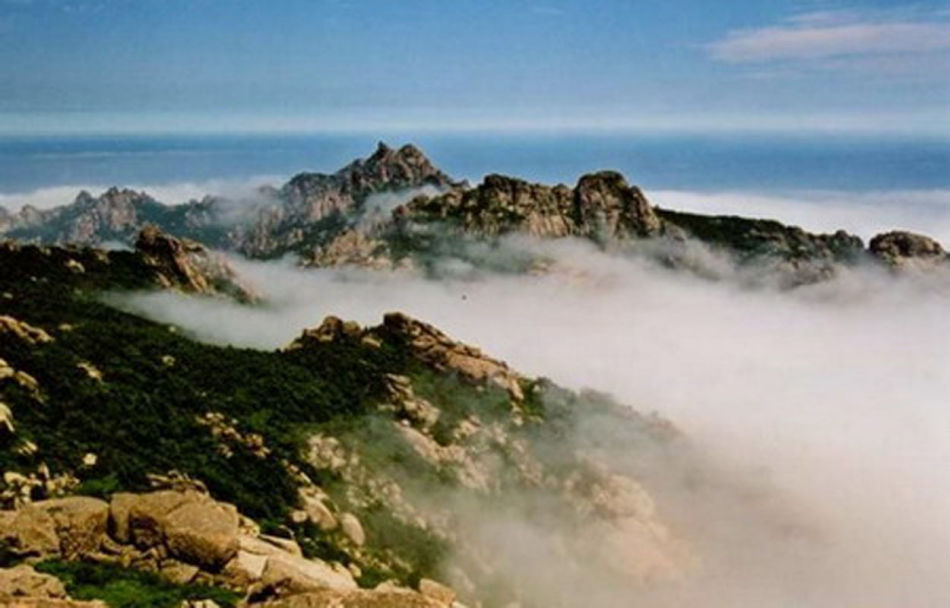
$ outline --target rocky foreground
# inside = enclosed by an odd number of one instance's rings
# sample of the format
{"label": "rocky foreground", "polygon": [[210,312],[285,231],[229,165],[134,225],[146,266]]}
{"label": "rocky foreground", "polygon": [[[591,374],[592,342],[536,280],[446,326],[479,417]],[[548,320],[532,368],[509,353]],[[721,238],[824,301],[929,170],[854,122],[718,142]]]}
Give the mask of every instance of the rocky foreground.
{"label": "rocky foreground", "polygon": [[[132,289],[173,289],[216,297],[237,297],[252,305],[256,297],[202,247],[147,228],[130,252],[3,243],[0,253],[0,603],[19,606],[139,606],[144,596],[152,606],[344,606],[571,606],[599,586],[634,588],[678,577],[692,563],[689,549],[668,525],[641,477],[651,458],[675,448],[680,439],[673,427],[594,394],[574,394],[545,380],[525,377],[503,363],[423,322],[393,312],[371,328],[331,317],[276,353],[217,347],[195,342],[179,330],[112,309],[101,294]],[[556,576],[579,597],[548,591],[547,577]],[[609,433],[588,432],[590,425],[610,429]]]}
{"label": "rocky foreground", "polygon": [[[48,210],[25,208],[17,213],[0,212],[0,234],[29,242],[96,244],[114,240],[130,242],[145,225],[152,224],[171,234],[255,258],[291,255],[307,266],[354,265],[379,269],[414,267],[428,269],[437,261],[452,257],[476,266],[525,272],[547,264],[544,255],[504,252],[504,238],[519,235],[545,241],[571,237],[592,241],[600,247],[650,258],[669,267],[686,269],[711,278],[722,278],[722,271],[708,259],[715,256],[746,270],[744,277],[792,286],[828,279],[843,267],[865,264],[891,269],[948,267],[948,255],[940,244],[925,236],[899,231],[878,235],[866,246],[860,238],[841,230],[831,234],[817,234],[769,220],[685,213],[653,207],[642,191],[616,172],[604,171],[581,176],[575,186],[536,184],[505,175],[488,175],[476,187],[452,179],[433,164],[417,147],[407,145],[395,150],[381,143],[374,153],[331,174],[302,173],[279,188],[263,188],[239,201],[213,197],[168,207],[147,194],[114,188],[97,197],[82,192],[72,204]],[[503,251],[486,257],[485,248]],[[510,258],[499,265],[498,257]]]}

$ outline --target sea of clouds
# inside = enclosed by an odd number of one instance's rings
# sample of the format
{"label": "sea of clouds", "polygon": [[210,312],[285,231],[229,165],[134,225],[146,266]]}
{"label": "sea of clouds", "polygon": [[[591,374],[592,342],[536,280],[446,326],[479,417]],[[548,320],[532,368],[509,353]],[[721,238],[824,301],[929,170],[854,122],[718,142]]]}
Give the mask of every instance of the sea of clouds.
{"label": "sea of clouds", "polygon": [[220,300],[156,293],[122,298],[120,306],[184,328],[201,340],[269,349],[282,346],[329,314],[376,325],[386,311],[401,311],[432,323],[458,339],[479,346],[526,374],[546,376],[567,387],[605,390],[640,411],[655,411],[681,428],[696,448],[690,470],[700,458],[703,484],[684,483],[682,465],[660,462],[644,480],[659,502],[661,516],[693,546],[703,564],[679,582],[644,591],[623,585],[585,589],[559,587],[557,559],[539,550],[526,561],[520,545],[512,577],[536,575],[539,567],[550,568],[552,583],[536,590],[546,600],[589,598],[595,606],[687,606],[932,607],[950,605],[950,524],[950,475],[950,284],[945,277],[897,277],[871,267],[844,271],[833,281],[798,289],[744,288],[731,281],[711,281],[657,267],[644,260],[607,255],[585,242],[535,243],[545,256],[557,258],[559,271],[539,276],[472,273],[437,280],[407,273],[299,269],[288,263],[238,262],[238,268],[269,298],[266,306],[248,307]]}

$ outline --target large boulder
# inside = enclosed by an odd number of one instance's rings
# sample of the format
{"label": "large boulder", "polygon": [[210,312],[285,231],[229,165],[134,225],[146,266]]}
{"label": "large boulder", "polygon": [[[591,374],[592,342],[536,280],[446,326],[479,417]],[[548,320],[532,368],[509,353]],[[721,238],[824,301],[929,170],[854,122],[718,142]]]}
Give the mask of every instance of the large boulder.
{"label": "large boulder", "polygon": [[67,559],[74,559],[97,552],[102,544],[106,534],[109,510],[109,504],[99,499],[81,496],[73,496],[34,503],[34,507],[46,513],[53,519],[59,542],[61,555]]}
{"label": "large boulder", "polygon": [[285,593],[303,593],[327,589],[340,590],[354,590],[358,587],[351,574],[344,567],[334,567],[320,560],[311,560],[289,554],[275,554],[267,557],[261,576],[262,587]]}
{"label": "large boulder", "polygon": [[140,548],[144,549],[161,544],[164,539],[164,528],[167,516],[183,504],[204,499],[201,494],[167,490],[143,494],[132,494],[120,493],[113,496],[110,506],[110,527],[113,538],[122,543],[133,543]]}
{"label": "large boulder", "polygon": [[22,556],[45,557],[59,554],[60,542],[56,527],[56,520],[47,512],[31,504],[27,504],[15,511],[0,511],[0,544],[16,555]]}
{"label": "large boulder", "polygon": [[181,560],[199,565],[204,569],[216,570],[229,561],[238,552],[239,519],[237,511],[231,506],[207,500],[186,503],[169,513],[165,521],[164,532],[167,546],[170,553]]}
{"label": "large boulder", "polygon": [[64,586],[60,580],[53,576],[37,572],[30,565],[21,565],[6,569],[0,569],[0,605],[9,605],[5,602],[11,598],[23,597],[44,598],[66,598],[67,594]]}
{"label": "large boulder", "polygon": [[216,502],[206,495],[192,491],[163,490],[139,495],[121,493],[114,496],[110,508],[110,528],[113,538],[121,543],[133,543],[141,549],[163,545],[173,557],[209,570],[217,570],[237,554],[240,520],[237,510],[233,506]]}
{"label": "large boulder", "polygon": [[269,608],[325,608],[329,607],[338,608],[449,608],[452,604],[408,590],[356,590],[350,591],[323,590],[308,593],[296,594],[265,605]]}

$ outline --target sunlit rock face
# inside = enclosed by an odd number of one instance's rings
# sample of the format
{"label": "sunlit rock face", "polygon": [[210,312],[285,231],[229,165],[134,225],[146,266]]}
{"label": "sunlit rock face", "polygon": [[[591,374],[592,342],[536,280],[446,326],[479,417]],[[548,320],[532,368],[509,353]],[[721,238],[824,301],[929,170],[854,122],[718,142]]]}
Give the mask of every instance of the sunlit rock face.
{"label": "sunlit rock face", "polygon": [[931,238],[904,232],[890,232],[875,237],[867,249],[860,238],[843,230],[820,235],[772,220],[696,214],[654,207],[642,191],[613,170],[582,175],[574,186],[539,184],[500,174],[489,174],[475,186],[451,179],[412,144],[393,149],[382,142],[370,156],[356,160],[333,173],[300,173],[279,187],[261,187],[240,200],[211,196],[177,205],[164,205],[143,192],[113,188],[97,197],[82,191],[72,204],[48,210],[25,208],[16,213],[0,211],[0,233],[22,241],[89,244],[118,241],[131,245],[142,228],[151,224],[170,235],[253,258],[270,259],[289,255],[305,267],[353,266],[377,270],[432,269],[433,265],[450,258],[479,269],[527,272],[550,266],[549,261],[537,253],[504,251],[503,240],[514,236],[542,242],[571,238],[592,242],[604,250],[647,259],[658,264],[715,279],[725,278],[719,267],[742,267],[741,282],[792,287],[829,280],[843,268],[869,264],[893,270],[926,270],[946,266],[947,252]]}
{"label": "sunlit rock face", "polygon": [[895,268],[924,268],[948,264],[948,255],[940,243],[926,236],[904,231],[893,231],[877,235],[870,240],[869,247],[870,253],[888,265]]}

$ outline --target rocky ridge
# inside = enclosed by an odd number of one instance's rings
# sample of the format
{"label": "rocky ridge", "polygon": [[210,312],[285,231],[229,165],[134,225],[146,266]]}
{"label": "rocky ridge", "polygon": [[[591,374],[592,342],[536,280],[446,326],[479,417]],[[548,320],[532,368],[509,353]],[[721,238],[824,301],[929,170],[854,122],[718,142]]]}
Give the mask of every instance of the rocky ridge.
{"label": "rocky ridge", "polygon": [[[31,281],[44,280],[77,280],[84,283],[107,285],[114,288],[142,288],[150,285],[204,295],[222,295],[246,302],[255,301],[258,297],[251,288],[241,280],[226,258],[189,239],[180,239],[164,233],[154,226],[148,225],[139,232],[132,251],[119,250],[109,251],[79,246],[56,247],[25,244],[10,240],[0,242],[0,261],[7,272]],[[31,271],[41,269],[42,278]]]}
{"label": "rocky ridge", "polygon": [[[436,257],[459,258],[476,266],[485,262],[471,253],[472,245],[496,247],[504,235],[523,234],[537,239],[584,238],[614,250],[649,256],[662,264],[717,278],[720,274],[694,253],[699,247],[790,286],[822,280],[834,275],[837,268],[863,263],[877,264],[892,270],[923,269],[944,266],[947,258],[939,244],[920,245],[926,237],[903,232],[878,235],[867,249],[859,238],[841,230],[831,234],[815,234],[770,220],[694,214],[654,208],[642,192],[613,170],[582,175],[575,186],[535,184],[502,175],[489,175],[473,188],[441,172],[418,148],[408,144],[396,150],[381,143],[371,156],[354,161],[333,174],[299,173],[280,188],[261,188],[247,200],[231,201],[215,196],[175,206],[164,206],[145,194],[113,188],[96,198],[82,192],[73,204],[47,211],[26,208],[15,214],[0,214],[0,231],[13,238],[50,243],[97,243],[109,240],[129,241],[149,222],[179,237],[187,237],[212,247],[231,250],[250,257],[272,257],[292,253],[308,266],[358,266],[380,269],[426,266]],[[413,199],[368,221],[367,201],[382,192]],[[520,270],[545,264],[542,256],[513,265]]]}

